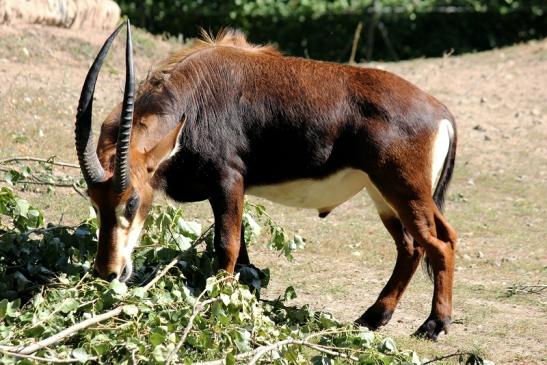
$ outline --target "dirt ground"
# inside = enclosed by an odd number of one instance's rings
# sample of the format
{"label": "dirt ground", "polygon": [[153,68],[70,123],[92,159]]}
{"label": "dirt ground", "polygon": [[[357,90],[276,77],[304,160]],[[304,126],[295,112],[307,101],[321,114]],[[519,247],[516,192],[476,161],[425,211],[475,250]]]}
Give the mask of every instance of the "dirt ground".
{"label": "dirt ground", "polygon": [[[479,350],[498,364],[547,364],[547,290],[539,294],[524,293],[510,294],[508,288],[515,284],[547,284],[547,95],[547,39],[483,53],[371,65],[396,72],[443,101],[456,117],[459,136],[457,166],[448,197],[446,216],[459,233],[454,299],[454,321],[449,336],[441,336],[437,344],[408,337],[429,314],[433,286],[422,272],[417,273],[391,321],[381,332],[394,337],[401,347],[416,349],[420,354],[430,357],[461,351]],[[292,284],[299,295],[294,304],[308,303],[315,309],[325,309],[344,321],[354,320],[373,302],[391,273],[395,257],[395,247],[382,226],[366,193],[361,193],[322,220],[314,212],[286,208],[265,202],[273,218],[307,239],[307,247],[290,263],[257,244],[250,248],[251,258],[258,267],[271,267],[272,282],[265,296],[275,297]],[[81,85],[90,62],[106,34],[87,34],[38,26],[14,28],[0,27],[0,159],[23,155],[47,157],[55,155],[62,161],[76,162],[73,135],[74,116]],[[87,215],[87,203],[69,189],[59,189],[46,194],[29,191],[24,194],[32,203],[44,209],[52,222],[74,223]],[[123,82],[123,46],[117,44],[103,71],[97,88],[95,106],[95,128],[122,96]],[[154,63],[164,57],[176,44],[138,32],[134,35],[138,75],[142,78]],[[187,205],[187,218],[210,222],[211,214],[205,203]]]}

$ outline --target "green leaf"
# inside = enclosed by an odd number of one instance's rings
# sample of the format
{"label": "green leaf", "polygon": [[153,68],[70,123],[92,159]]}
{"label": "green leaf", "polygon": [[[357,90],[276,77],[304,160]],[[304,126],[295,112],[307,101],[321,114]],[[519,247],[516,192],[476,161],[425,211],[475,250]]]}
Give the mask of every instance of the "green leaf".
{"label": "green leaf", "polygon": [[127,285],[123,282],[121,282],[117,279],[115,279],[110,283],[109,288],[112,290],[118,295],[122,296],[126,294],[127,292]]}
{"label": "green leaf", "polygon": [[297,295],[295,290],[293,286],[290,286],[285,289],[285,290],[282,301],[286,301],[291,300],[297,298]]}
{"label": "green leaf", "polygon": [[17,215],[24,217],[27,217],[27,213],[29,208],[30,208],[30,205],[26,200],[17,198],[15,200],[16,206],[15,204],[14,214]]}
{"label": "green leaf", "polygon": [[192,238],[197,238],[201,233],[202,229],[201,224],[200,224],[196,222],[188,222],[181,218],[180,217],[177,221],[177,223],[178,227],[184,232],[194,237]]}
{"label": "green leaf", "polygon": [[66,314],[71,312],[78,308],[80,303],[75,299],[71,298],[67,298],[65,299],[64,299],[60,306],[60,310],[61,312]]}
{"label": "green leaf", "polygon": [[362,346],[365,348],[371,348],[375,338],[375,336],[373,332],[367,329],[365,329],[358,334],[362,341]]}
{"label": "green leaf", "polygon": [[0,321],[2,321],[6,316],[8,309],[9,301],[6,299],[2,299],[0,302]]}
{"label": "green leaf", "polygon": [[86,351],[82,348],[77,348],[73,350],[72,351],[72,357],[78,361],[83,363],[89,361],[89,357],[90,357]]}
{"label": "green leaf", "polygon": [[219,296],[220,299],[225,306],[228,306],[230,303],[230,296],[226,295],[228,294],[221,293]]}
{"label": "green leaf", "polygon": [[138,298],[144,298],[146,294],[146,289],[142,287],[136,287],[131,290],[131,295],[132,295]]}
{"label": "green leaf", "polygon": [[162,364],[166,362],[166,356],[167,354],[166,347],[162,345],[157,345],[159,346],[155,346],[152,352],[152,355],[155,361]]}
{"label": "green leaf", "polygon": [[231,352],[226,355],[225,360],[226,365],[235,365],[236,363],[236,359],[235,355]]}
{"label": "green leaf", "polygon": [[137,306],[135,305],[126,305],[123,307],[123,311],[126,315],[130,316],[134,316],[138,314],[139,310]]}
{"label": "green leaf", "polygon": [[161,344],[165,339],[165,334],[158,332],[154,332],[150,334],[149,339],[150,343],[154,346],[157,346]]}
{"label": "green leaf", "polygon": [[397,348],[395,343],[393,339],[389,337],[386,337],[381,343],[380,347],[381,351],[388,353],[393,353],[397,352]]}

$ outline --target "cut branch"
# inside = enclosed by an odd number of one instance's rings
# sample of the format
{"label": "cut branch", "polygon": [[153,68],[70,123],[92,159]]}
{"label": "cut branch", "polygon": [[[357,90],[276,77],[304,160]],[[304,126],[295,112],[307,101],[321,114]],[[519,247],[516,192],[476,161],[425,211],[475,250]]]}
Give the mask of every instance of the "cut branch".
{"label": "cut branch", "polygon": [[189,319],[188,323],[184,329],[183,333],[180,340],[177,344],[175,348],[171,351],[166,361],[166,365],[169,365],[184,343],[193,325],[193,323],[198,314],[204,310],[206,306],[212,303],[220,300],[220,298],[214,298],[203,301],[196,303],[193,308],[192,314]]}
{"label": "cut branch", "polygon": [[[80,360],[75,358],[68,358],[64,359],[48,357],[49,358],[35,356],[31,355],[24,355],[20,353],[16,353],[1,349],[0,347],[0,352],[6,355],[15,357],[16,358],[23,358],[40,362],[49,363],[73,363],[80,362]],[[87,358],[88,361],[97,360],[96,356]]]}
{"label": "cut branch", "polygon": [[16,157],[5,159],[0,160],[0,164],[7,164],[15,162],[24,161],[39,162],[64,167],[76,168],[80,169],[79,165],[60,161],[55,161],[55,156],[53,156],[47,159],[33,157],[27,156],[23,156],[19,157]]}
{"label": "cut branch", "polygon": [[119,315],[123,311],[126,306],[121,306],[112,310],[89,319],[85,320],[67,328],[56,334],[45,339],[22,348],[15,347],[12,351],[18,354],[29,355],[39,350],[59,342],[68,337],[90,326]]}
{"label": "cut branch", "polygon": [[[206,305],[210,304],[221,299],[219,298],[213,298],[200,302],[201,298],[207,293],[207,288],[202,291],[198,297],[197,296],[196,302],[193,307],[192,314],[184,330],[180,340],[177,344],[175,348],[170,352],[166,361],[166,365],[169,365],[174,357],[178,352],[184,343],[193,325],[194,320],[199,313],[202,312]],[[232,278],[230,277],[225,277],[215,281],[214,285]],[[205,237],[208,230],[206,230],[202,236]]]}

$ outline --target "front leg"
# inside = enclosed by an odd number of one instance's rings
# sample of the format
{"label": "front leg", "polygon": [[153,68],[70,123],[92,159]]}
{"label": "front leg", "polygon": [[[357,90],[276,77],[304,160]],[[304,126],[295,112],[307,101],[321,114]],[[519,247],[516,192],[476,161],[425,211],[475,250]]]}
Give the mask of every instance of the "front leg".
{"label": "front leg", "polygon": [[247,250],[245,239],[245,230],[243,222],[241,225],[241,241],[240,239],[241,244],[239,254],[237,261],[237,265],[246,266],[250,265],[250,261]]}
{"label": "front leg", "polygon": [[243,177],[237,172],[226,173],[221,182],[218,189],[210,200],[214,215],[215,223],[215,230],[214,245],[219,265],[219,269],[224,270],[233,275],[237,260],[240,253],[243,204],[244,200],[244,190]]}

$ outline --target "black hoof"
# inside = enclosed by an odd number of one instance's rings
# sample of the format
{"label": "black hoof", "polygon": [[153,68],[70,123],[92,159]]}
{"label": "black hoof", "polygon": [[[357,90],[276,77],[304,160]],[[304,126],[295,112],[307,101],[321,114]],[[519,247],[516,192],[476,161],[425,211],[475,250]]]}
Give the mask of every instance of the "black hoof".
{"label": "black hoof", "polygon": [[418,329],[413,335],[413,336],[430,340],[435,341],[437,340],[438,336],[441,332],[445,332],[445,334],[448,334],[448,329],[451,322],[449,317],[443,320],[430,316]]}
{"label": "black hoof", "polygon": [[391,318],[393,311],[387,310],[373,306],[368,308],[364,314],[358,319],[355,322],[356,325],[363,326],[373,331],[378,329],[378,328],[387,324]]}

